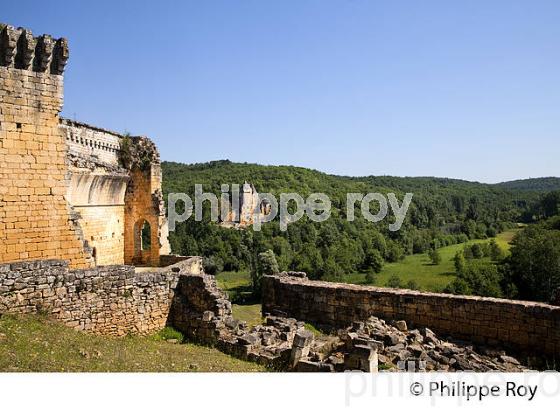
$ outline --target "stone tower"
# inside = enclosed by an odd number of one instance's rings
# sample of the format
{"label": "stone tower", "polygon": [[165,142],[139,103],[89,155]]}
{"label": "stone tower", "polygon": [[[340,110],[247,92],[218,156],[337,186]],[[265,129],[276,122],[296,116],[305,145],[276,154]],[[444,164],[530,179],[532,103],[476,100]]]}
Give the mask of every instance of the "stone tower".
{"label": "stone tower", "polygon": [[69,53],[66,39],[55,39],[47,35],[34,37],[29,30],[0,25],[0,263],[32,259],[61,259],[70,261],[70,267],[79,268],[112,264],[137,264],[157,266],[161,255],[170,253],[161,188],[161,169],[159,155],[153,142],[145,137],[131,137],[73,121],[61,119],[59,115],[63,102],[63,74]]}
{"label": "stone tower", "polygon": [[0,35],[0,262],[30,259],[45,259],[52,258],[69,260],[72,267],[89,267],[94,262],[91,253],[85,246],[82,233],[65,198],[68,186],[66,162],[66,144],[59,131],[59,116],[63,102],[63,73],[69,54],[66,38],[54,39],[46,34],[35,38],[29,30],[3,25]]}

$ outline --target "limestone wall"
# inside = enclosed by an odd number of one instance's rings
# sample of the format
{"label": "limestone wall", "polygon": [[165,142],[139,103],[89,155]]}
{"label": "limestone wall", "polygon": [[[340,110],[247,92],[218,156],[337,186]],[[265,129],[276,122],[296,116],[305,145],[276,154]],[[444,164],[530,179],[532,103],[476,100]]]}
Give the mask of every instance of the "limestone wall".
{"label": "limestone wall", "polygon": [[[83,268],[111,264],[136,263],[159,266],[159,256],[170,252],[167,227],[161,192],[161,167],[156,147],[147,137],[124,138],[117,133],[74,121],[59,118],[63,100],[63,73],[68,56],[68,47],[65,39],[54,40],[48,35],[33,37],[29,30],[0,26],[0,262],[53,258],[67,260],[72,268]],[[142,249],[140,229],[143,220],[150,224],[152,235],[151,249]],[[128,146],[123,146],[126,139]]]}
{"label": "limestone wall", "polygon": [[105,265],[124,264],[124,246],[125,194],[130,177],[127,170],[121,167],[118,158],[121,136],[116,133],[62,118],[59,128],[66,141],[69,185],[66,198],[79,217],[78,222],[96,265]]}
{"label": "limestone wall", "polygon": [[69,153],[78,156],[88,159],[95,158],[98,162],[117,167],[119,164],[118,157],[118,153],[120,149],[120,139],[123,137],[117,133],[68,119],[61,119],[59,127],[66,141]]}
{"label": "limestone wall", "polygon": [[80,224],[82,228],[84,237],[87,241],[92,250],[92,255],[97,266],[107,265],[124,264],[124,222],[125,218],[124,209],[124,205],[108,206],[98,206],[77,206],[73,207],[80,213]]}
{"label": "limestone wall", "polygon": [[[125,196],[125,217],[124,230],[125,234],[124,253],[124,262],[130,264],[143,264],[157,267],[160,263],[160,255],[170,254],[170,246],[168,240],[168,230],[161,188],[161,168],[158,161],[146,169],[133,169],[130,174],[131,178]],[[140,232],[144,220],[150,225],[151,245],[150,249],[142,251]]]}
{"label": "limestone wall", "polygon": [[24,314],[43,313],[73,328],[93,333],[115,335],[152,333],[163,328],[167,322],[175,287],[179,276],[188,273],[200,274],[196,269],[200,264],[195,257],[163,270],[136,274],[134,267],[128,266],[107,266],[81,270],[69,270],[67,262],[52,260],[21,262],[0,265],[0,313]]}
{"label": "limestone wall", "polygon": [[[145,137],[129,137],[81,123],[64,119],[59,126],[65,137],[68,149],[67,158],[70,183],[67,196],[68,201],[80,216],[79,222],[97,265],[114,264],[129,264],[155,266],[160,266],[160,256],[170,253],[167,227],[161,191],[161,169],[159,155],[153,142]],[[144,221],[150,225],[150,247],[143,246],[141,232]]]}
{"label": "limestone wall", "polygon": [[[68,149],[67,156],[70,183],[67,198],[80,217],[79,222],[97,265],[116,264],[129,264],[155,266],[160,266],[160,256],[170,252],[165,214],[161,192],[161,167],[157,149],[153,142],[145,137],[126,137],[117,133],[63,118],[60,124],[60,130],[65,137]],[[143,246],[141,231],[144,221],[150,225],[150,247]]]}
{"label": "limestone wall", "polygon": [[535,352],[550,354],[560,354],[560,307],[539,303],[489,298],[441,294],[314,281],[289,275],[285,273],[277,276],[264,276],[263,281],[263,313],[275,314],[282,312],[292,317],[320,325],[339,328],[349,325],[353,321],[362,321],[373,315],[388,320],[405,320],[416,326],[426,326],[438,332],[484,344],[498,344],[520,350],[530,349]]}
{"label": "limestone wall", "polygon": [[59,115],[63,101],[63,72],[68,56],[68,47],[65,39],[55,40],[47,35],[33,37],[30,31],[6,26],[0,33],[0,263],[8,261],[43,258],[56,258],[68,260],[73,268],[90,267],[93,262],[91,255],[85,247],[81,231],[64,196],[67,192],[66,167],[66,143],[59,131]]}

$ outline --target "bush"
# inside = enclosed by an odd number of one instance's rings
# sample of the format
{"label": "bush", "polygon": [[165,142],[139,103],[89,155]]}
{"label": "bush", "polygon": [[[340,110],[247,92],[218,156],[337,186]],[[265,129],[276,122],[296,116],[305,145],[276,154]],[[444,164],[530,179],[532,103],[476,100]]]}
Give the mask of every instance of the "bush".
{"label": "bush", "polygon": [[375,273],[372,268],[369,268],[366,272],[365,279],[366,283],[371,284],[373,284],[375,281]]}
{"label": "bush", "polygon": [[222,272],[224,267],[221,258],[220,258],[216,256],[213,256],[209,257],[204,257],[203,260],[203,268],[206,274],[215,275],[220,272]]}
{"label": "bush", "polygon": [[387,287],[394,288],[401,288],[402,286],[402,282],[400,277],[396,275],[392,275],[388,280],[386,284]]}
{"label": "bush", "polygon": [[419,290],[420,288],[419,284],[415,281],[413,280],[409,280],[406,285],[405,287],[406,289],[415,290]]}
{"label": "bush", "polygon": [[441,256],[438,250],[436,249],[431,249],[428,253],[428,255],[433,265],[439,265],[441,262]]}
{"label": "bush", "polygon": [[463,251],[459,251],[455,254],[454,258],[454,262],[455,270],[457,273],[462,272],[465,266],[466,262]]}

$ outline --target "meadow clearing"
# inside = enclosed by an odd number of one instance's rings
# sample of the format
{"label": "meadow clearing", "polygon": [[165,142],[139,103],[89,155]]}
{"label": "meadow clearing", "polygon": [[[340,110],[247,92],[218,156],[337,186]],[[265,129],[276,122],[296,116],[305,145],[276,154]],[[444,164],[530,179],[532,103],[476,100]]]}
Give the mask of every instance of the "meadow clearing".
{"label": "meadow clearing", "polygon": [[[455,277],[455,271],[453,259],[454,255],[465,246],[477,243],[489,242],[491,238],[481,240],[471,240],[465,243],[443,247],[438,249],[441,256],[441,263],[435,266],[426,253],[406,256],[403,260],[395,263],[386,263],[380,273],[376,275],[374,283],[370,284],[366,283],[365,273],[351,273],[337,277],[335,281],[362,285],[385,286],[392,276],[398,276],[404,288],[409,281],[414,281],[420,290],[426,291],[441,292]],[[222,272],[216,275],[218,285],[228,293],[233,303],[233,314],[237,319],[244,320],[251,324],[258,324],[261,320],[260,312],[261,308],[259,301],[254,299],[251,294],[250,275],[248,271],[239,271],[237,272]],[[511,240],[520,229],[513,229],[499,233],[495,239],[499,246],[507,253],[509,249]]]}

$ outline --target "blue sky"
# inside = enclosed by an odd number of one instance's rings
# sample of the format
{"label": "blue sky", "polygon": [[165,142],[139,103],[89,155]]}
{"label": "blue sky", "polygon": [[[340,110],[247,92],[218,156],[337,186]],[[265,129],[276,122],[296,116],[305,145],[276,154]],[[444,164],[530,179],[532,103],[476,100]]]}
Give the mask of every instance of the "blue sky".
{"label": "blue sky", "polygon": [[5,1],[0,11],[0,21],[29,28],[36,34],[48,33],[69,38],[71,53],[65,76],[65,116],[106,128],[150,136],[156,141],[163,159],[189,163],[228,158],[234,161],[296,165],[344,175],[434,175],[490,182],[541,176],[560,176],[560,1],[493,1],[243,0],[88,2]]}

